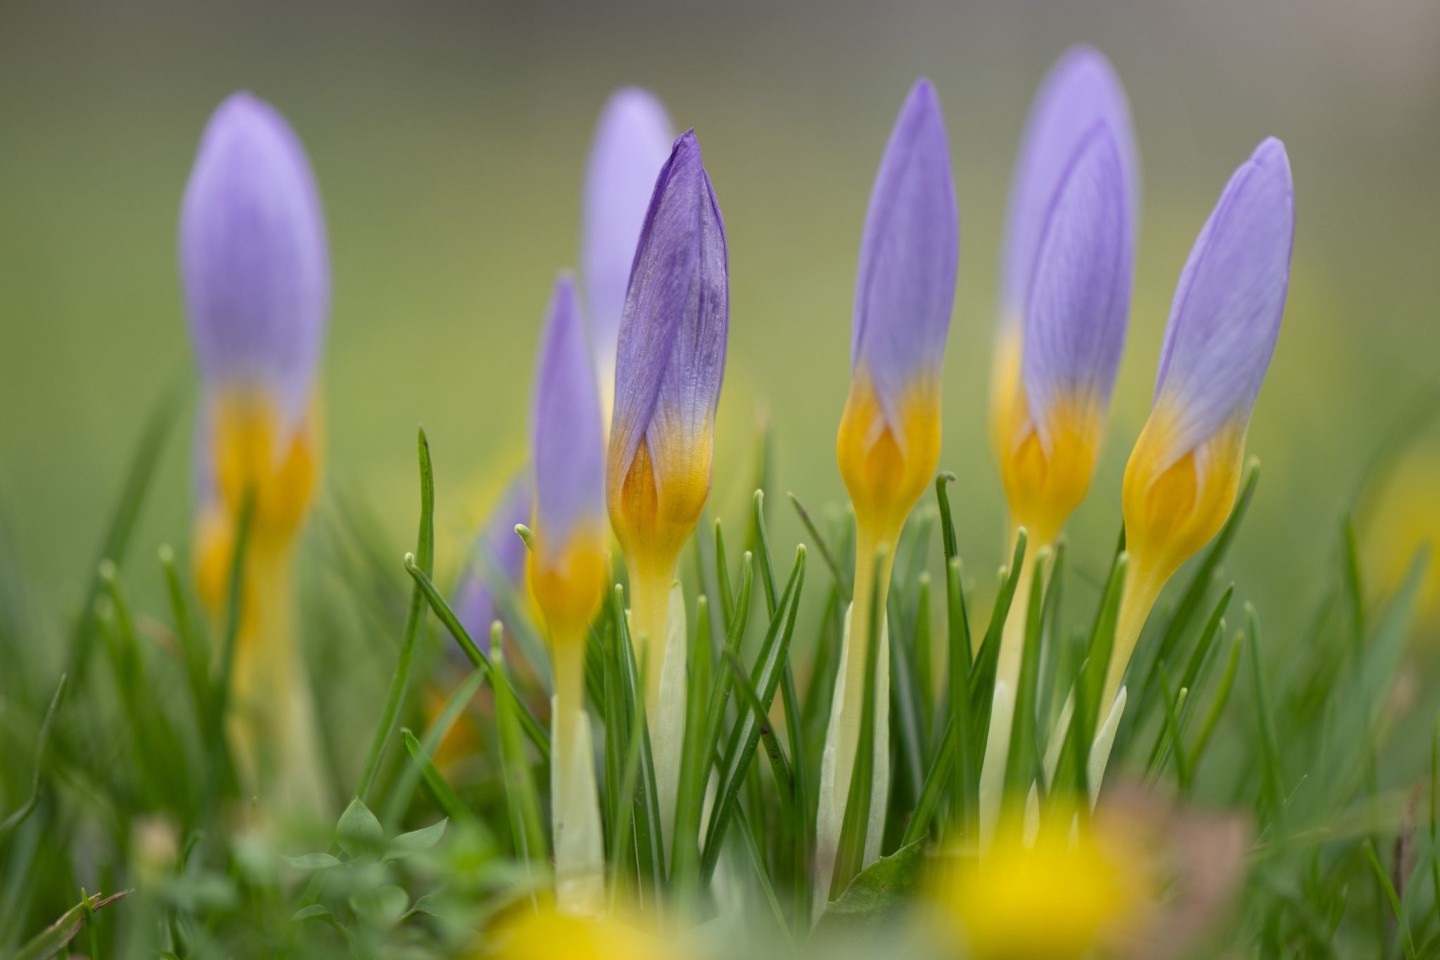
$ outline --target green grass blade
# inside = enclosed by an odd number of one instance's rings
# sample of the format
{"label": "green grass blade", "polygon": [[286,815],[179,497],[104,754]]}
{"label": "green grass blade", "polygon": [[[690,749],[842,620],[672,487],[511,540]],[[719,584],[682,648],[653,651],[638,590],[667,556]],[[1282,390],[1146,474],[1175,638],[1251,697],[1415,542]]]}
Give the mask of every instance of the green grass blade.
{"label": "green grass blade", "polygon": [[543,864],[547,857],[546,838],[538,796],[519,723],[514,694],[504,665],[503,640],[499,631],[495,631],[492,646],[492,675],[495,694],[495,718],[499,740],[512,839],[518,859],[531,864]]}
{"label": "green grass blade", "polygon": [[[377,778],[386,747],[394,731],[409,690],[418,640],[424,623],[427,607],[424,593],[418,583],[413,589],[396,669],[382,713],[381,721],[371,744],[355,796],[363,802],[367,797]],[[417,546],[413,561],[427,576],[433,573],[434,555],[434,481],[428,439],[423,428],[418,431],[418,449],[421,491],[421,504]]]}
{"label": "green grass blade", "polygon": [[[732,729],[721,763],[721,776],[717,802],[712,813],[703,850],[701,873],[702,881],[708,883],[716,866],[725,832],[737,806],[738,793],[748,771],[760,738],[760,725],[749,711],[742,711]],[[806,550],[802,546],[797,548],[795,564],[775,615],[772,619],[754,669],[753,686],[760,694],[761,703],[767,712],[779,686],[783,665],[787,657],[797,618],[804,578]],[[712,717],[717,715],[712,707]]]}
{"label": "green grass blade", "polygon": [[[478,674],[487,677],[491,669],[490,660],[474,641],[426,572],[419,567],[413,555],[407,554],[404,560],[404,566],[429,605],[431,610],[457,643]],[[520,723],[526,736],[539,752],[543,761],[548,763],[550,758],[550,743],[549,732],[535,717],[523,701],[517,700]]]}

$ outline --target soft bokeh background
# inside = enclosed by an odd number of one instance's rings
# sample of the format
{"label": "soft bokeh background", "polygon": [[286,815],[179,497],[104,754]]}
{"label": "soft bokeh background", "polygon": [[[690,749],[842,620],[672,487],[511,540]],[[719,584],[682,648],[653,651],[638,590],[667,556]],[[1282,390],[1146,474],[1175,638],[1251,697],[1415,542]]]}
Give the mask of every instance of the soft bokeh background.
{"label": "soft bokeh background", "polygon": [[[1045,69],[1069,43],[1091,41],[1111,56],[1131,94],[1143,161],[1145,201],[1132,327],[1104,460],[1093,494],[1070,530],[1082,558],[1101,558],[1117,531],[1119,472],[1144,416],[1169,297],[1189,245],[1230,172],[1267,133],[1287,141],[1297,181],[1299,226],[1290,310],[1249,441],[1267,469],[1232,568],[1272,622],[1294,623],[1326,585],[1338,521],[1376,449],[1436,387],[1440,308],[1440,6],[1432,0],[1217,2],[795,3],[492,4],[126,2],[3,0],[0,28],[0,519],[39,598],[59,617],[78,596],[144,420],[167,388],[193,389],[176,273],[175,230],[181,190],[207,113],[232,89],[247,87],[285,111],[309,148],[324,195],[334,251],[334,316],[324,383],[329,432],[328,481],[372,505],[399,550],[414,533],[414,426],[428,426],[438,469],[442,551],[455,558],[467,528],[522,456],[533,344],[554,271],[576,261],[580,181],[594,118],[612,87],[638,82],[660,93],[678,125],[697,128],[729,228],[734,309],[716,493],[730,505],[741,502],[756,411],[769,410],[778,452],[779,485],[818,505],[841,498],[832,438],[846,388],[853,269],[870,181],[899,101],[918,73],[934,78],[947,113],[963,221],[960,290],[947,360],[945,466],[959,474],[962,552],[980,572],[999,562],[1004,534],[998,483],[985,444],[984,412],[1000,221],[1011,162],[1030,98]],[[188,434],[173,435],[137,545],[187,539]],[[159,571],[136,563],[136,591],[155,592]],[[786,509],[779,541],[799,536]]]}

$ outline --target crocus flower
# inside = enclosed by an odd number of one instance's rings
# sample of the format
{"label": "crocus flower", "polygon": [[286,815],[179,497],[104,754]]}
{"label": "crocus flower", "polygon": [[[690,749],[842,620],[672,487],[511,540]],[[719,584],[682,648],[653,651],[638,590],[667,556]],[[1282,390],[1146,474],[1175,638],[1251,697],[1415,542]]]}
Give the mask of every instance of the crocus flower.
{"label": "crocus flower", "polygon": [[1231,178],[1192,249],[1178,283],[1162,348],[1152,411],[1127,464],[1121,494],[1130,563],[1102,705],[1104,711],[1114,703],[1134,646],[1158,594],[1177,569],[1217,533],[1233,507],[1240,479],[1247,426],[1277,339],[1287,291],[1294,230],[1293,186],[1287,155],[1279,140],[1266,139]]}
{"label": "crocus flower", "polygon": [[184,195],[180,221],[180,263],[189,323],[201,375],[202,393],[196,457],[198,482],[197,554],[200,594],[214,616],[222,613],[236,528],[247,501],[251,505],[240,636],[236,645],[233,729],[242,765],[259,784],[278,783],[291,801],[303,794],[314,803],[319,789],[311,707],[292,628],[291,548],[313,493],[318,458],[316,417],[312,397],[329,311],[329,273],[327,243],[317,189],[303,150],[293,131],[272,107],[243,92],[221,104],[207,125]]}
{"label": "crocus flower", "polygon": [[687,643],[682,600],[672,594],[679,552],[700,518],[711,485],[714,421],[724,369],[728,323],[728,263],[724,226],[693,130],[679,137],[658,176],[639,240],[618,340],[614,405],[609,442],[607,493],[611,522],[626,559],[630,592],[632,633],[645,674],[645,692],[663,823],[671,823],[684,725]]}
{"label": "crocus flower", "polygon": [[1138,165],[1124,92],[1103,56],[1083,47],[1067,54],[1046,78],[1031,113],[1013,180],[1003,256],[1002,300],[994,375],[992,433],[1014,524],[1025,527],[1035,545],[1048,545],[1088,490],[1125,337],[1132,277]]}
{"label": "crocus flower", "polygon": [[1132,277],[1138,165],[1124,92],[1105,59],[1092,49],[1079,48],[1068,53],[1047,76],[1032,109],[1013,180],[1002,270],[1002,301],[992,389],[992,435],[1014,527],[1026,529],[1030,541],[1002,638],[980,792],[982,835],[988,835],[997,815],[1013,721],[1013,708],[1026,631],[1026,612],[1033,578],[1029,559],[1051,543],[1089,489],[1125,337]]}
{"label": "crocus flower", "polygon": [[651,93],[638,87],[616,90],[603,109],[594,137],[585,178],[581,260],[584,309],[588,322],[607,433],[613,402],[617,342],[636,248],[657,176],[670,153],[674,134],[663,104]]}
{"label": "crocus flower", "polygon": [[[875,795],[871,805],[871,825],[883,822],[888,782],[888,659],[884,615],[894,551],[903,523],[933,476],[940,449],[941,365],[952,312],[958,259],[958,218],[946,135],[937,95],[928,80],[919,80],[907,96],[889,140],[869,202],[859,256],[852,344],[852,381],[837,440],[839,468],[854,505],[857,533],[854,592],[822,762],[818,835],[822,892],[828,890],[859,738],[872,608],[881,624],[876,678]],[[866,837],[867,862],[879,854],[880,831],[873,825]]]}
{"label": "crocus flower", "polygon": [[542,957],[564,958],[568,960],[684,960],[694,955],[689,947],[670,936],[662,936],[652,925],[623,913],[600,916],[577,916],[542,906],[539,910],[527,910],[499,925],[480,948],[470,955],[470,960],[535,960]]}
{"label": "crocus flower", "polygon": [[983,960],[1042,957],[1057,960],[1080,960],[1113,943],[1136,926],[1152,895],[1146,858],[1127,831],[1089,821],[1073,826],[1069,818],[1045,817],[1032,835],[1019,820],[1002,823],[984,860],[962,855],[942,859],[931,885],[937,931],[965,956]]}
{"label": "crocus flower", "polygon": [[603,846],[588,724],[584,711],[584,652],[590,623],[601,607],[609,579],[605,525],[602,423],[593,371],[571,279],[563,276],[557,283],[543,339],[535,383],[532,444],[533,478],[532,540],[527,569],[529,587],[546,629],[554,676],[552,786],[552,807],[558,903],[562,910],[591,913],[603,904]]}
{"label": "crocus flower", "polygon": [[491,625],[504,617],[499,597],[516,591],[523,581],[526,558],[524,544],[514,531],[517,525],[530,523],[532,513],[531,496],[528,482],[515,482],[510,485],[494,508],[475,540],[470,560],[456,588],[453,609],[462,626],[481,649],[488,649]]}

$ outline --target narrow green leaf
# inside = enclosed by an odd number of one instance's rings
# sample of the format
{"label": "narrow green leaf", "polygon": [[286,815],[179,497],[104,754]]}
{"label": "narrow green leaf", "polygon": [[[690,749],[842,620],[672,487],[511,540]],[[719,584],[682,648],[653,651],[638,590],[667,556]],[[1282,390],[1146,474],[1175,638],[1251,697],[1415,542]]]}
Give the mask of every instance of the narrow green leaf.
{"label": "narrow green leaf", "polygon": [[[718,861],[722,841],[737,804],[737,795],[747,773],[760,737],[759,724],[750,711],[742,711],[731,731],[721,764],[721,775],[718,798],[712,813],[702,853],[701,878],[708,883]],[[753,686],[760,694],[761,705],[768,711],[778,688],[797,619],[804,578],[806,550],[803,546],[797,547],[795,565],[768,630],[752,674]],[[712,706],[712,719],[717,713]]]}
{"label": "narrow green leaf", "polygon": [[[437,618],[456,641],[467,658],[480,676],[488,677],[491,667],[490,660],[473,640],[448,603],[440,593],[427,573],[418,566],[413,555],[407,554],[404,560],[405,570],[412,578]],[[550,758],[550,745],[549,732],[535,717],[526,705],[517,699],[520,723],[526,736],[538,751],[543,761],[548,763]]]}
{"label": "narrow green leaf", "polygon": [[[367,797],[377,776],[389,740],[394,731],[409,690],[415,655],[427,608],[424,592],[417,583],[412,593],[397,666],[382,714],[382,718],[370,748],[355,796],[362,800]],[[422,427],[417,434],[421,492],[421,504],[417,546],[413,562],[428,576],[433,572],[434,556],[434,480],[428,440]]]}
{"label": "narrow green leaf", "polygon": [[518,858],[531,864],[543,864],[548,856],[539,800],[518,719],[518,709],[505,667],[501,633],[496,630],[492,644],[492,675],[495,693],[495,712],[512,838]]}

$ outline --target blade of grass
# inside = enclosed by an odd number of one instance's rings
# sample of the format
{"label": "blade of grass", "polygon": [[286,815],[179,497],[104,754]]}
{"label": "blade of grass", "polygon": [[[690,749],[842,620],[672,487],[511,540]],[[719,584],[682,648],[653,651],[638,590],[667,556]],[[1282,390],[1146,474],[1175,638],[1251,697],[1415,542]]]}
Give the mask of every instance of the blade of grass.
{"label": "blade of grass", "polygon": [[[488,670],[477,669],[453,691],[426,731],[420,744],[424,755],[428,757],[434,755],[487,678]],[[400,822],[409,806],[424,769],[417,762],[415,766],[408,768],[398,776],[391,790],[381,818],[382,822],[392,828]],[[402,729],[409,739],[414,739],[407,727]]]}
{"label": "blade of grass", "polygon": [[[358,800],[365,801],[378,775],[385,750],[398,722],[400,712],[408,694],[418,640],[425,618],[427,608],[424,593],[417,582],[413,590],[396,669],[382,713],[382,718],[369,750],[355,796]],[[421,504],[417,548],[412,560],[428,577],[433,571],[434,557],[434,480],[428,440],[422,427],[418,432],[418,449],[421,491]]]}
{"label": "blade of grass", "polygon": [[0,846],[4,843],[5,838],[31,815],[39,800],[44,761],[55,719],[67,687],[67,675],[62,674],[40,725],[34,752],[34,764],[29,793],[25,801],[0,824]]}
{"label": "blade of grass", "polygon": [[[738,793],[748,771],[760,737],[759,724],[748,711],[742,711],[733,727],[722,759],[718,798],[711,817],[702,854],[701,877],[703,883],[708,883],[716,866],[725,832],[736,808]],[[768,711],[778,688],[796,623],[804,579],[806,551],[803,545],[797,548],[795,564],[775,615],[771,621],[752,676],[754,688],[760,692],[761,705]]]}
{"label": "blade of grass", "polygon": [[495,718],[499,741],[507,802],[506,806],[517,856],[521,861],[532,865],[544,863],[547,857],[546,839],[537,791],[519,727],[515,699],[504,664],[503,635],[498,629],[492,633],[492,675],[495,693]]}
{"label": "blade of grass", "polygon": [[[437,618],[455,640],[477,673],[487,677],[491,669],[490,660],[473,640],[448,603],[441,595],[431,579],[417,564],[413,555],[407,553],[404,560],[405,569],[414,581]],[[550,757],[550,744],[549,733],[523,702],[517,699],[520,723],[525,734],[538,751],[543,761],[548,764]]]}

